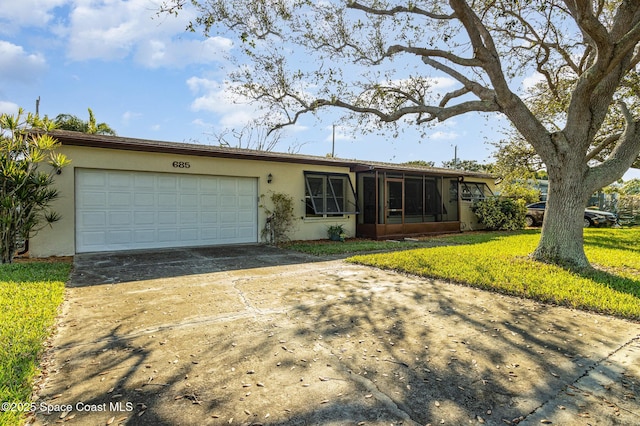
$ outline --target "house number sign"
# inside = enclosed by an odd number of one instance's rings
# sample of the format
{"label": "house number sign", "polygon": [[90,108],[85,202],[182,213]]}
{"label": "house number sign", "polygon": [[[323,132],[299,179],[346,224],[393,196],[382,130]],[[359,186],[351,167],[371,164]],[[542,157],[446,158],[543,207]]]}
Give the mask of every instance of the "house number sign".
{"label": "house number sign", "polygon": [[190,168],[191,166],[189,162],[179,161],[174,161],[171,165],[175,168]]}

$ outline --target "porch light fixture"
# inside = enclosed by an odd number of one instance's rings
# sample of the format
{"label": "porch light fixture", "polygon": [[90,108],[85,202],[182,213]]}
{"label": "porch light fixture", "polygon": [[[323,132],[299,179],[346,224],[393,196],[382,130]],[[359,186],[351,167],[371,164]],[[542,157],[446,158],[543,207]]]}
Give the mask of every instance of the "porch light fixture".
{"label": "porch light fixture", "polygon": [[267,177],[267,183],[271,184],[273,179],[273,176],[270,172]]}

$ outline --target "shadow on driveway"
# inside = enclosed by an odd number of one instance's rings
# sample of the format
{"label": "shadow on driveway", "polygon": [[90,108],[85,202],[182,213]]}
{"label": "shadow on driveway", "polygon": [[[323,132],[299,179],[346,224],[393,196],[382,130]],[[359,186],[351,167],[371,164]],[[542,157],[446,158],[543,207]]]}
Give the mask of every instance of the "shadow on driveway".
{"label": "shadow on driveway", "polygon": [[168,278],[189,275],[258,268],[281,265],[292,265],[322,260],[317,257],[283,250],[267,245],[234,245],[228,246],[194,247],[157,250],[142,250],[118,252],[92,253],[76,255],[74,260],[75,268],[68,286],[77,287],[91,285]]}
{"label": "shadow on driveway", "polygon": [[263,246],[239,246],[79,256],[49,360],[35,423],[154,425],[315,425],[536,424],[589,425],[640,424],[639,394],[640,380],[640,324],[548,305],[450,284],[303,255]]}

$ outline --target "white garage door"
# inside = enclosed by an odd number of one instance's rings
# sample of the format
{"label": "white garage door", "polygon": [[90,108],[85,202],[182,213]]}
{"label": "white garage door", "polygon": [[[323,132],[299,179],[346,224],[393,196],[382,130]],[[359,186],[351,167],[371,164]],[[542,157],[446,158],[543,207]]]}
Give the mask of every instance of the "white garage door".
{"label": "white garage door", "polygon": [[76,252],[114,251],[119,250],[257,242],[257,181],[253,178],[246,178],[103,170],[76,169]]}

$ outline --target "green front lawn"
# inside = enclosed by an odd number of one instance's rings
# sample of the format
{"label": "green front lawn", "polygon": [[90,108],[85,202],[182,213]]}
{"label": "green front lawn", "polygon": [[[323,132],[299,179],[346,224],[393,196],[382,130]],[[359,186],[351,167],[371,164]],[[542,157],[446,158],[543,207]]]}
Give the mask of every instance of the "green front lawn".
{"label": "green front lawn", "polygon": [[594,272],[577,273],[555,266],[532,261],[528,256],[535,248],[539,239],[539,230],[532,230],[510,233],[487,233],[461,234],[437,239],[442,242],[448,242],[452,245],[366,255],[360,255],[349,258],[350,262],[399,271],[410,274],[447,280],[493,291],[586,310],[610,314],[629,319],[640,319],[640,251],[637,246],[640,236],[640,228],[621,229],[585,229],[585,251],[590,261],[598,269]]}
{"label": "green front lawn", "polygon": [[320,256],[326,256],[357,253],[362,252],[387,251],[404,250],[410,248],[424,247],[431,244],[425,242],[405,241],[380,241],[360,239],[347,239],[346,241],[340,242],[327,240],[307,241],[297,241],[281,244],[282,248]]}
{"label": "green front lawn", "polygon": [[43,344],[50,335],[58,309],[63,300],[64,286],[70,273],[71,265],[66,263],[16,263],[0,265],[0,340],[0,403],[9,403],[0,410],[0,425],[20,425],[24,419],[24,411],[28,411],[28,405],[31,399],[33,381],[38,373],[38,362],[44,348]]}

